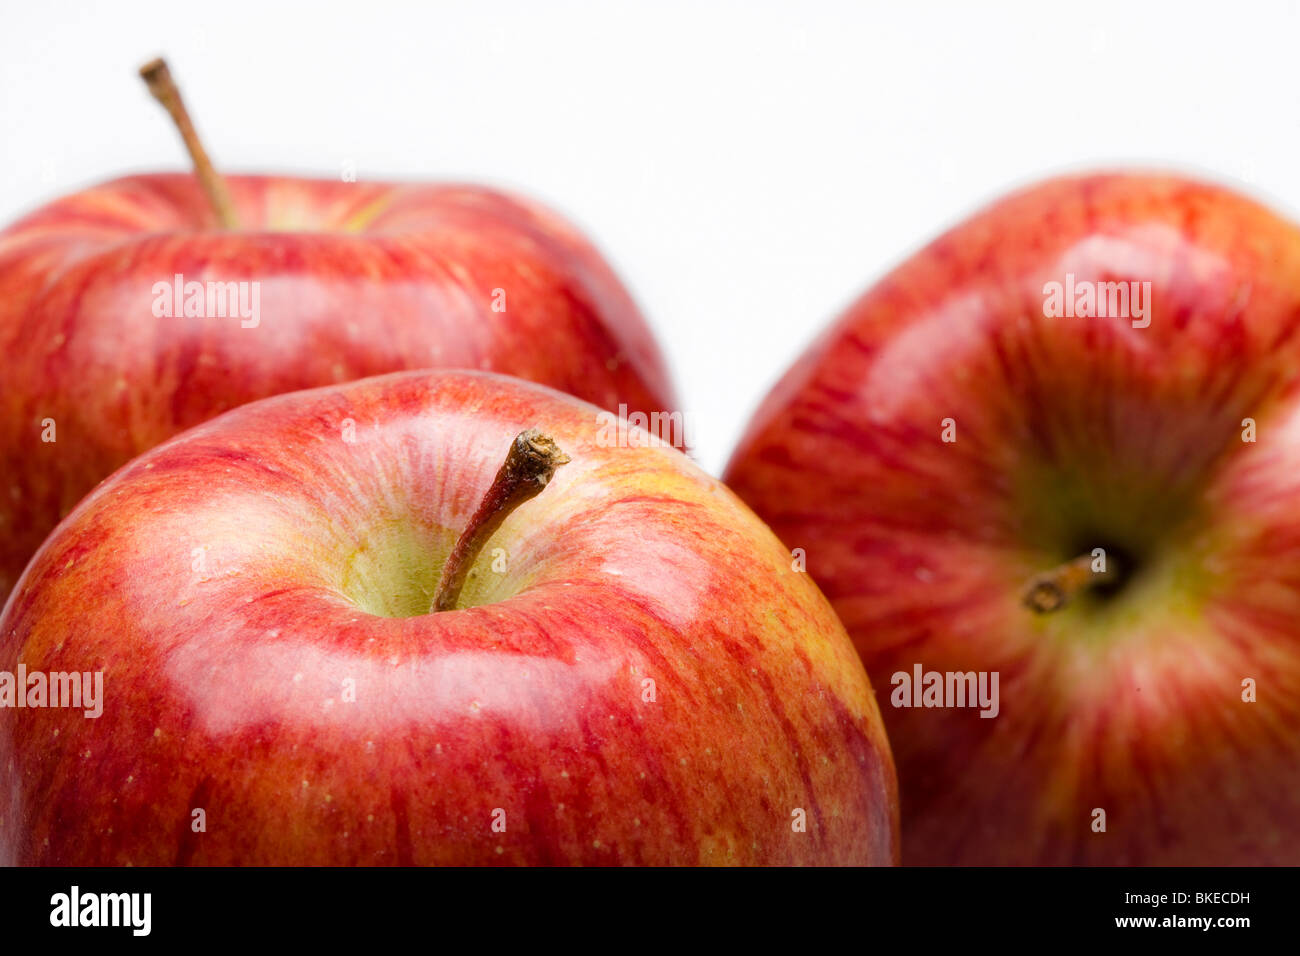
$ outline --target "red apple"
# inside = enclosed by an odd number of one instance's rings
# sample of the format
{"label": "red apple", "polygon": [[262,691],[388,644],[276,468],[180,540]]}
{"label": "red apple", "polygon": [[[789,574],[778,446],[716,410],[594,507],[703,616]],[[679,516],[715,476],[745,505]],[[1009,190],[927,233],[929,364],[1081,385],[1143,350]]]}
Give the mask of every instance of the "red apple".
{"label": "red apple", "polygon": [[[460,367],[500,371],[550,385],[611,409],[623,404],[644,414],[674,410],[675,400],[663,359],[634,303],[595,249],[560,217],[528,201],[474,186],[364,183],[253,176],[214,178],[200,153],[200,176],[163,174],[126,177],[55,201],[0,233],[0,343],[5,383],[0,395],[0,603],[45,535],[86,492],[120,465],[163,439],[237,405],[269,395],[402,369]],[[211,189],[227,195],[239,228],[221,227]]]}
{"label": "red apple", "polygon": [[[930,864],[1300,864],[1300,338],[1300,230],[1257,204],[1222,188],[1159,175],[1095,175],[1049,181],[997,203],[912,257],[849,308],[787,374],[758,411],[725,478],[789,546],[806,549],[807,566],[842,618],[877,688],[898,767],[902,799],[904,862]],[[988,719],[950,695],[927,707],[914,681],[927,673],[999,677],[1000,707]]]}
{"label": "red apple", "polygon": [[[776,539],[725,487],[666,444],[625,428],[611,442],[596,407],[544,387],[485,373],[412,371],[256,401],[192,429],[137,458],[91,493],[40,548],[0,618],[0,667],[12,674],[103,673],[101,715],[63,706],[0,708],[0,864],[370,864],[391,863],[890,864],[898,856],[896,779],[876,703],[862,665],[829,605]],[[508,514],[479,551],[458,545],[466,585],[447,610],[430,613],[444,563],[470,528],[493,525],[477,502],[505,500],[493,475],[518,431],[539,425],[570,459],[540,495]]]}

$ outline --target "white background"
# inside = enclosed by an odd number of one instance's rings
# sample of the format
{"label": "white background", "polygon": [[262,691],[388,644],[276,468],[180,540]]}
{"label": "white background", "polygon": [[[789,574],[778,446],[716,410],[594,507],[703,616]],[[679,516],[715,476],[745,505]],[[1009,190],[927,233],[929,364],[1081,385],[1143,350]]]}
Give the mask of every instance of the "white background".
{"label": "white background", "polygon": [[188,168],[179,139],[136,75],[139,63],[165,53],[215,160],[226,171],[284,171],[333,176],[350,160],[362,179],[470,179],[524,191],[557,207],[587,230],[627,281],[666,349],[703,466],[717,474],[759,399],[818,331],[855,295],[921,244],[1005,190],[1051,173],[1097,166],[1165,166],[1232,183],[1291,213],[1300,206],[1300,14],[1293,3],[916,4],[912,3],[450,3],[84,2],[5,0],[0,29],[0,223],[56,196],[126,172]]}

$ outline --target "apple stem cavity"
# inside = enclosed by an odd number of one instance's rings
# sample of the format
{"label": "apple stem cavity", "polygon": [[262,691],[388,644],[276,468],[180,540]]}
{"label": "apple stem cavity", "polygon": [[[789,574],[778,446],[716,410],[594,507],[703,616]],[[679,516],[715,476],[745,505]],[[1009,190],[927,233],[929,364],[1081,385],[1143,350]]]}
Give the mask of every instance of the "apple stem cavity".
{"label": "apple stem cavity", "polygon": [[456,607],[470,568],[486,543],[515,509],[544,490],[557,469],[571,460],[550,437],[534,427],[519,433],[513,440],[506,458],[473,516],[459,538],[445,565],[432,607],[433,612],[451,610]]}
{"label": "apple stem cavity", "polygon": [[1048,614],[1064,608],[1073,599],[1089,589],[1115,580],[1113,560],[1106,563],[1103,569],[1094,569],[1095,558],[1089,553],[1070,560],[1053,569],[1034,576],[1022,591],[1022,604],[1038,614]]}
{"label": "apple stem cavity", "polygon": [[165,108],[180,133],[194,166],[195,173],[222,227],[231,230],[239,229],[240,225],[227,185],[212,163],[194,127],[177,86],[164,59],[157,58],[142,66],[139,71],[153,97]]}

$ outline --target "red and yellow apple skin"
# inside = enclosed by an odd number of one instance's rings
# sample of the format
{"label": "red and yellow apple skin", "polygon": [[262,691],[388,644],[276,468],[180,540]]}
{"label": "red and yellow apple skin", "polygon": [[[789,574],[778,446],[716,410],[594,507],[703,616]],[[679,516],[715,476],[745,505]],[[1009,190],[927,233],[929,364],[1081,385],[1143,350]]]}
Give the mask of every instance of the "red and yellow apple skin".
{"label": "red and yellow apple skin", "polygon": [[[876,702],[862,664],[829,604],[767,528],[723,485],[666,444],[621,447],[598,425],[598,408],[546,388],[484,373],[414,371],[267,399],[230,411],[143,454],[94,490],[40,548],[0,617],[0,668],[33,672],[104,671],[103,716],[67,709],[0,709],[0,864],[893,864],[899,855],[896,778]],[[508,516],[474,566],[458,609],[427,615],[443,560],[489,485],[515,433],[539,425],[572,457],[540,495]],[[201,808],[207,832],[193,832]]]}
{"label": "red and yellow apple skin", "polygon": [[[916,254],[853,304],[787,374],[762,405],[729,465],[725,479],[789,547],[806,548],[807,566],[842,618],[875,684],[899,769],[905,864],[1300,864],[1300,231],[1264,208],[1224,189],[1166,176],[1114,174],[1052,180],[998,202]],[[1088,594],[1056,613],[1037,616],[1020,603],[1028,579],[1097,546],[1129,559],[1129,580],[1109,595]],[[973,709],[892,707],[892,675],[918,663],[927,671],[1000,673],[1000,714],[989,720]],[[1130,318],[1046,318],[1044,286],[1069,274],[1083,281],[1151,281],[1150,325],[1136,328]]]}
{"label": "red and yellow apple skin", "polygon": [[[0,233],[0,344],[5,386],[0,392],[0,602],[55,522],[112,470],[173,434],[244,402],[275,394],[404,369],[451,367],[494,370],[547,384],[608,408],[650,413],[675,409],[673,392],[662,356],[632,300],[593,247],[560,218],[530,202],[477,187],[350,183],[262,177],[231,177],[227,180],[245,229],[220,231],[194,176],[163,174],[123,178],[56,201]],[[171,303],[175,316],[155,316],[155,284],[180,274],[186,282],[258,282],[259,316],[254,319],[184,316],[181,302]]]}

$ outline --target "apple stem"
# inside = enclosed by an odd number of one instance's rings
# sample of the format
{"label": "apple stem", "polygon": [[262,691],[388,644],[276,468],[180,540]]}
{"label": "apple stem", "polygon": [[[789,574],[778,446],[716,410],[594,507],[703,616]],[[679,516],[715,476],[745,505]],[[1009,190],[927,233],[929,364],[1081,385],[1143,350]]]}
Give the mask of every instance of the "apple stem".
{"label": "apple stem", "polygon": [[509,452],[482,501],[455,545],[445,565],[432,607],[433,612],[450,610],[456,607],[470,568],[486,543],[515,509],[544,490],[557,468],[571,460],[551,438],[534,428],[521,432],[513,439]]}
{"label": "apple stem", "polygon": [[181,136],[193,163],[196,175],[222,227],[233,230],[238,229],[240,225],[227,185],[210,160],[194,127],[177,86],[164,59],[158,58],[142,66],[139,71],[153,97],[163,106],[171,117]]}
{"label": "apple stem", "polygon": [[1037,575],[1030,580],[1022,592],[1022,601],[1025,606],[1039,614],[1052,613],[1066,606],[1074,597],[1112,577],[1114,572],[1108,560],[1106,570],[1094,571],[1092,567],[1094,559],[1091,554],[1085,554],[1064,563],[1055,568]]}

